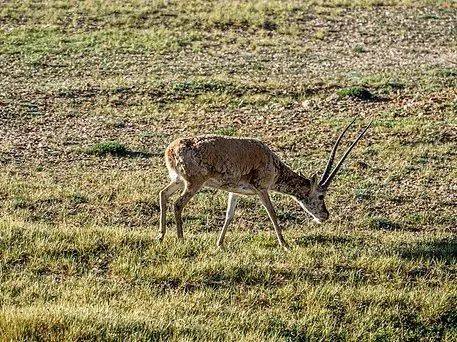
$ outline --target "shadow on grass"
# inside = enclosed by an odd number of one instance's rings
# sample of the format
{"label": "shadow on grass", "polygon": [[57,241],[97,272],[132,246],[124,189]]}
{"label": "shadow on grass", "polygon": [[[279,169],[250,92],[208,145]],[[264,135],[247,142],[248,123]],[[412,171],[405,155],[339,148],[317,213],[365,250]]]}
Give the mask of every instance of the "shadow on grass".
{"label": "shadow on grass", "polygon": [[364,87],[355,86],[355,87],[342,88],[337,90],[336,93],[340,98],[350,98],[356,100],[362,101],[377,102],[385,102],[389,101],[389,99],[373,93],[368,89]]}
{"label": "shadow on grass", "polygon": [[148,152],[127,150],[121,155],[120,155],[121,157],[134,158],[149,158],[154,155],[153,154]]}
{"label": "shadow on grass", "polygon": [[305,247],[310,245],[317,244],[348,244],[354,245],[355,244],[363,244],[364,239],[358,237],[344,236],[330,235],[314,234],[312,235],[307,235],[299,238],[295,240],[296,244],[301,247]]}
{"label": "shadow on grass", "polygon": [[395,231],[396,230],[404,230],[406,229],[402,225],[397,222],[391,220],[391,219],[383,217],[370,217],[368,223],[368,227],[373,230]]}
{"label": "shadow on grass", "polygon": [[457,261],[457,237],[450,237],[428,242],[423,242],[413,245],[411,245],[400,248],[400,253],[401,257],[408,259],[424,259],[441,261],[447,264],[455,264]]}

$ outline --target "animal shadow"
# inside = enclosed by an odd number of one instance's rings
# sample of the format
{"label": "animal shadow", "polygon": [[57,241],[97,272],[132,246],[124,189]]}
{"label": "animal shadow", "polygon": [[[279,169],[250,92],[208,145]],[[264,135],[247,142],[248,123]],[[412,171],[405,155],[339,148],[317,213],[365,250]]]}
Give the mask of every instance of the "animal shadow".
{"label": "animal shadow", "polygon": [[455,264],[457,261],[457,237],[450,237],[424,242],[420,242],[416,244],[403,247],[399,247],[400,256],[406,259],[415,260],[420,259],[424,259],[440,261],[444,262],[447,264]]}

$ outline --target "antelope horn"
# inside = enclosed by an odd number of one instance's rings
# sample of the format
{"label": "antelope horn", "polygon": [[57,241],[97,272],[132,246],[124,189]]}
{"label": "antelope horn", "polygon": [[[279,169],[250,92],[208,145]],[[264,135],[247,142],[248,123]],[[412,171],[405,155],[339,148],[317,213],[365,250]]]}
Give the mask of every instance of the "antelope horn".
{"label": "antelope horn", "polygon": [[339,170],[342,164],[351,151],[358,142],[363,136],[371,125],[372,121],[370,121],[370,122],[358,136],[354,141],[349,147],[340,160],[332,172],[328,177],[321,185],[323,188],[328,187],[332,180],[335,176]]}
{"label": "antelope horn", "polygon": [[327,164],[319,182],[319,184],[323,184],[328,176],[331,170],[336,152],[340,142],[346,132],[349,128],[355,121],[355,117],[346,127],[339,136],[334,145],[331,153],[327,162]]}

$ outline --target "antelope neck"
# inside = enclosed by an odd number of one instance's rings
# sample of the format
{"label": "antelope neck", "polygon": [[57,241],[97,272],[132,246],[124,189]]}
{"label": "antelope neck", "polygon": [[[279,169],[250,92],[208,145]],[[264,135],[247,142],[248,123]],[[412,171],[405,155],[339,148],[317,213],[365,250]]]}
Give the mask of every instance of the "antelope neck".
{"label": "antelope neck", "polygon": [[311,187],[311,181],[303,176],[297,173],[285,165],[281,165],[281,168],[279,168],[278,176],[273,190],[290,195],[297,197],[302,197],[304,193],[309,194]]}

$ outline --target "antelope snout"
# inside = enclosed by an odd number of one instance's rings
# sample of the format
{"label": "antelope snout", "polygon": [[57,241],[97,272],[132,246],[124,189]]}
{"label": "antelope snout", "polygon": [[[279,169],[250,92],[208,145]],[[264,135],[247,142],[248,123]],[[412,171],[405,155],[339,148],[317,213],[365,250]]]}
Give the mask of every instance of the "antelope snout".
{"label": "antelope snout", "polygon": [[319,224],[327,220],[328,220],[329,216],[329,213],[327,212],[325,212],[321,214],[320,213],[319,217],[314,217],[314,221]]}

